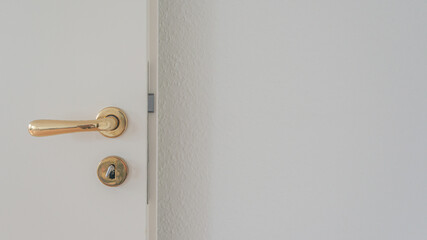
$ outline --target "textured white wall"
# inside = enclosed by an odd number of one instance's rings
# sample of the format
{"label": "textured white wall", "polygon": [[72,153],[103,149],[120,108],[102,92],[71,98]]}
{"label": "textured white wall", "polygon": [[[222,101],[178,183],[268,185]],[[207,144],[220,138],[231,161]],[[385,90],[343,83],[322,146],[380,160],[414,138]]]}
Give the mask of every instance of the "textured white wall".
{"label": "textured white wall", "polygon": [[312,0],[304,1],[260,0],[160,0],[160,71],[159,216],[159,240],[316,239],[373,239],[424,239],[427,235],[427,44],[427,5],[425,1],[397,1],[367,0],[358,1]]}

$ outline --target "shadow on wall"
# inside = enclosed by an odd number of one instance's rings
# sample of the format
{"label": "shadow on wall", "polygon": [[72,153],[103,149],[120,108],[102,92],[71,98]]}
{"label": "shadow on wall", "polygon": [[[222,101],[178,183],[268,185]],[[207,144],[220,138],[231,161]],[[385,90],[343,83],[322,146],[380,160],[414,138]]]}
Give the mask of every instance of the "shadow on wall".
{"label": "shadow on wall", "polygon": [[212,79],[211,61],[208,55],[211,48],[212,15],[210,11],[212,3],[211,1],[190,0],[160,0],[160,6],[159,93],[159,203],[159,239],[164,240],[195,239],[208,239],[208,220],[209,198],[210,172],[211,161],[210,126],[212,122],[209,109],[211,108],[213,100],[211,91]]}

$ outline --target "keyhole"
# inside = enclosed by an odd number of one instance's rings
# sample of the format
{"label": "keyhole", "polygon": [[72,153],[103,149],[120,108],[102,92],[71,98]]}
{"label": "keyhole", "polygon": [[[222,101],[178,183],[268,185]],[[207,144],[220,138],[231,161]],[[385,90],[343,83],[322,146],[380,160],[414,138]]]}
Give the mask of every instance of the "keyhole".
{"label": "keyhole", "polygon": [[106,177],[112,180],[115,179],[115,165],[110,165],[107,170],[106,175]]}

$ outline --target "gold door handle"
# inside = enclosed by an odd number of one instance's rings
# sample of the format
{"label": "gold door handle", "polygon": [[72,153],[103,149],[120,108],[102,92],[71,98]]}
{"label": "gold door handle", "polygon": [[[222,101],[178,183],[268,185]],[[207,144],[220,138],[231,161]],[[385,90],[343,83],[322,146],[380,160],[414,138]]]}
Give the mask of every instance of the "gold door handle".
{"label": "gold door handle", "polygon": [[48,136],[60,134],[79,132],[98,131],[105,136],[112,138],[120,136],[126,129],[127,125],[127,118],[125,113],[121,109],[113,107],[109,107],[101,110],[98,114],[95,120],[78,121],[56,120],[36,120],[29,123],[28,129],[29,133],[33,136]]}

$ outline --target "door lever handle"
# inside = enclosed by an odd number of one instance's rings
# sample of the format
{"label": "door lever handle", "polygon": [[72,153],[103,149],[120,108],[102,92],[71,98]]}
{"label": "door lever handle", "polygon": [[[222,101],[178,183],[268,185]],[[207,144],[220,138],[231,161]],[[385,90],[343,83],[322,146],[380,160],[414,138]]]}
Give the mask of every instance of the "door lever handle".
{"label": "door lever handle", "polygon": [[101,110],[98,114],[95,120],[72,121],[64,120],[35,120],[29,123],[28,130],[31,135],[39,137],[44,136],[48,136],[60,134],[79,132],[98,131],[104,136],[112,138],[120,136],[126,129],[128,120],[126,115],[121,109],[113,107],[108,107]]}

